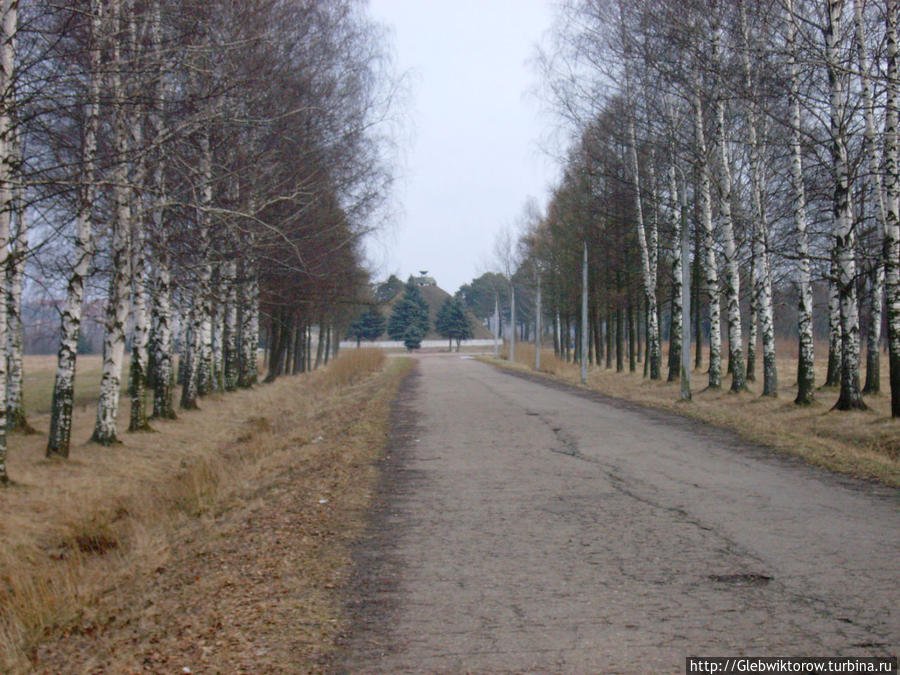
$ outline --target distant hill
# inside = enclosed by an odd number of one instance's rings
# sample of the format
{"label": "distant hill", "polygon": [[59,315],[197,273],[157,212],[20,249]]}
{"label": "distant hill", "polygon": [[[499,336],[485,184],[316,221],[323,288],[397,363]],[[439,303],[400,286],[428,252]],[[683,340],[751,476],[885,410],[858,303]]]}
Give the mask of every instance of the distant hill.
{"label": "distant hill", "polygon": [[[431,329],[425,339],[443,339],[441,335],[433,328],[440,308],[447,299],[453,297],[448,293],[435,285],[419,286],[419,289],[428,304]],[[473,328],[473,338],[478,339],[491,339],[493,335],[470,311],[465,310]],[[399,300],[402,295],[402,290],[383,306],[382,312],[388,322],[394,306]],[[388,339],[386,335],[381,339]]]}

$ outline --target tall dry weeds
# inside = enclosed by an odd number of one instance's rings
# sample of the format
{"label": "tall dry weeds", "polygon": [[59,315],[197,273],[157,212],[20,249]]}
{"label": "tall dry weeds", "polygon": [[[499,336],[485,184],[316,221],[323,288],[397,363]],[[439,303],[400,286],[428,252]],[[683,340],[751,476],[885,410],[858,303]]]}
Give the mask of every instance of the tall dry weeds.
{"label": "tall dry weeds", "polygon": [[369,347],[342,351],[336,359],[330,362],[323,372],[321,381],[328,386],[341,386],[351,384],[366,376],[383,368],[386,358],[383,349]]}
{"label": "tall dry weeds", "polygon": [[[565,361],[557,356],[552,349],[541,348],[541,372],[563,377],[577,377],[580,371],[578,363]],[[529,369],[533,369],[535,364],[535,343],[517,343],[515,353],[515,365]],[[509,361],[509,349],[507,344],[500,348],[499,353],[500,358]]]}

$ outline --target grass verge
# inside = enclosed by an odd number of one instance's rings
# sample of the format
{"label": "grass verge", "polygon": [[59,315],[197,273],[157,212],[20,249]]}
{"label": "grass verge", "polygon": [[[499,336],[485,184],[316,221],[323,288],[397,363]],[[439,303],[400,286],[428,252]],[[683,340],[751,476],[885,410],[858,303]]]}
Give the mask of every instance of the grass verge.
{"label": "grass verge", "polygon": [[[686,402],[680,400],[680,382],[652,381],[643,377],[640,362],[636,372],[616,372],[614,368],[589,367],[586,387],[612,397],[671,412],[737,432],[741,437],[838,473],[900,487],[900,423],[890,417],[889,396],[882,394],[866,396],[868,410],[845,412],[832,410],[832,403],[838,397],[835,389],[819,389],[816,402],[809,406],[798,406],[793,403],[796,392],[796,359],[789,356],[777,360],[781,381],[777,397],[760,397],[762,382],[750,382],[748,392],[735,394],[728,391],[730,377],[724,377],[722,390],[706,389],[706,373],[699,371],[692,372],[692,401]],[[557,358],[551,349],[541,351],[541,375],[580,387],[580,365]],[[508,360],[508,350],[501,351],[500,359],[478,357],[483,361],[505,368],[534,373],[535,348],[533,344],[516,344],[514,364]],[[882,363],[882,383],[887,381],[886,364]],[[824,381],[824,372],[817,371],[817,381]]]}
{"label": "grass verge", "polygon": [[0,669],[4,672],[199,672],[250,672],[315,671],[343,629],[340,589],[351,563],[350,544],[362,531],[387,433],[391,400],[413,361],[348,353],[314,374],[283,378],[257,389],[204,399],[201,411],[183,412],[177,421],[155,422],[157,433],[127,434],[124,444],[107,449],[91,444],[74,449],[71,461],[45,461],[42,437],[19,437],[15,457],[16,486],[0,493]]}

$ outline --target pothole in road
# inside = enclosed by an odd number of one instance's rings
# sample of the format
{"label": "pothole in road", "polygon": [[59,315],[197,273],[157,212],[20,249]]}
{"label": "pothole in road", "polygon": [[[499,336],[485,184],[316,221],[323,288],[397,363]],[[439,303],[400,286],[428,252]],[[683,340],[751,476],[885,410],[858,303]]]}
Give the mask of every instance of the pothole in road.
{"label": "pothole in road", "polygon": [[709,580],[719,583],[734,585],[740,585],[761,586],[766,585],[772,581],[773,577],[761,574],[744,573],[735,574],[709,575]]}

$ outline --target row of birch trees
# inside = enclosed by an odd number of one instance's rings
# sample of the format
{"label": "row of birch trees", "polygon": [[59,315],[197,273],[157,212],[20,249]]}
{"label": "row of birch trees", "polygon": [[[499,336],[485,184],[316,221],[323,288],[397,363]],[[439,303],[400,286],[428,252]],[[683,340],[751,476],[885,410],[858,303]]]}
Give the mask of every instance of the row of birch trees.
{"label": "row of birch trees", "polygon": [[[662,333],[669,333],[669,380],[678,378],[682,343],[682,248],[691,267],[697,365],[703,338],[707,339],[708,387],[723,387],[723,360],[732,391],[742,391],[756,375],[756,345],[761,340],[763,396],[778,394],[774,296],[795,297],[799,348],[796,403],[807,404],[815,398],[813,285],[827,285],[828,299],[821,322],[828,326],[828,373],[825,384],[839,387],[836,409],[864,409],[863,393],[879,391],[879,353],[885,336],[889,360],[892,416],[900,416],[900,228],[900,168],[897,161],[897,122],[900,82],[897,31],[900,3],[892,0],[569,0],[561,6],[550,47],[540,57],[547,94],[573,136],[563,174],[544,217],[523,235],[523,277],[543,280],[545,305],[554,314],[559,336],[581,331],[581,261],[585,245],[589,256],[589,348],[593,359],[635,357],[634,339],[644,325],[647,375],[655,379],[663,377]],[[860,384],[862,333],[867,337],[865,388]]]}
{"label": "row of birch trees", "polygon": [[[391,141],[397,89],[383,30],[367,17],[364,4],[353,0],[209,0],[74,0],[65,4],[40,0],[0,0],[0,268],[6,271],[4,292],[0,293],[0,361],[0,482],[6,482],[6,429],[28,425],[22,402],[22,281],[60,310],[59,345],[47,455],[67,457],[71,446],[75,367],[86,304],[102,305],[103,367],[93,440],[106,446],[120,439],[118,412],[124,376],[131,401],[129,432],[147,428],[149,418],[175,418],[177,406],[190,410],[206,393],[252,386],[258,378],[258,348],[298,325],[327,324],[366,287],[360,238],[378,223],[391,181]],[[129,373],[122,368],[130,350]]]}

